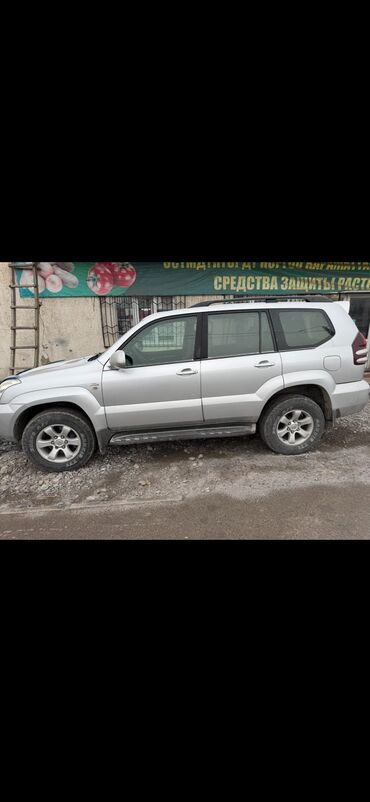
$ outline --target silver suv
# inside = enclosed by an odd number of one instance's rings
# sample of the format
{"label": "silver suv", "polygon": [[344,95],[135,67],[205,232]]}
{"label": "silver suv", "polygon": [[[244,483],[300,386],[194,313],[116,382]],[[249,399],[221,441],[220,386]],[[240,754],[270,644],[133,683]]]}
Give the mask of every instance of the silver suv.
{"label": "silver suv", "polygon": [[0,386],[0,437],[21,442],[27,457],[44,470],[60,472],[80,468],[91,458],[97,446],[102,454],[109,445],[126,445],[180,439],[242,436],[258,432],[267,446],[279,454],[298,455],[313,449],[319,442],[327,424],[334,424],[338,417],[361,412],[369,398],[369,386],[363,377],[367,358],[367,342],[341,303],[304,298],[296,301],[282,302],[278,300],[205,303],[188,309],[152,315],[133,328],[105,353],[76,360],[60,362],[23,372],[2,382]]}

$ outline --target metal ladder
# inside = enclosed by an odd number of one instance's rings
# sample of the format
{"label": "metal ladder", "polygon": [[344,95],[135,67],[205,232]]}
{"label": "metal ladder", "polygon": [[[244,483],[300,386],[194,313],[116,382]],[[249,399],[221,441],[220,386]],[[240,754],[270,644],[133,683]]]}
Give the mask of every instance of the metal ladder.
{"label": "metal ladder", "polygon": [[[17,366],[17,351],[33,350],[33,365],[28,367],[37,367],[39,360],[39,341],[40,305],[37,269],[35,263],[30,262],[20,263],[10,262],[9,266],[11,273],[11,281],[10,285],[11,293],[11,343],[10,348],[11,358],[10,371],[12,375],[18,372],[26,369],[25,366]],[[16,293],[21,289],[21,285],[17,282],[17,270],[27,270],[32,271],[33,283],[28,287],[35,292],[32,300],[35,303],[27,305],[20,302],[20,295]],[[18,325],[17,316],[17,310],[26,310],[33,313],[34,317],[33,325]],[[19,345],[17,339],[17,333],[25,330],[34,332],[33,344],[23,345]]]}

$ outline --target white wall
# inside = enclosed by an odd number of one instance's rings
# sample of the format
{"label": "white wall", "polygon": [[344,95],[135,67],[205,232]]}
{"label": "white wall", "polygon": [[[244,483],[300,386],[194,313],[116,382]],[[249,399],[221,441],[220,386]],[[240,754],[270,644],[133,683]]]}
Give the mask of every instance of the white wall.
{"label": "white wall", "polygon": [[9,288],[10,278],[10,272],[7,263],[0,262],[0,379],[9,374],[10,354],[10,292]]}
{"label": "white wall", "polygon": [[[40,365],[60,359],[67,359],[90,354],[104,350],[99,298],[46,298],[41,300],[40,315]],[[0,379],[9,374],[11,335],[10,291],[9,286],[11,276],[8,263],[0,263]],[[32,367],[34,354],[32,350],[19,351],[17,353],[17,367]],[[20,325],[33,325],[34,317],[32,312],[18,310],[16,322]],[[17,333],[17,344],[33,344],[35,334],[31,331]],[[23,305],[33,306],[33,300],[23,299],[19,302]]]}
{"label": "white wall", "polygon": [[48,298],[42,300],[42,306],[40,312],[40,364],[45,364],[63,358],[71,359],[72,358],[96,353],[104,349],[100,310],[100,300],[96,298],[64,298],[58,299]]}

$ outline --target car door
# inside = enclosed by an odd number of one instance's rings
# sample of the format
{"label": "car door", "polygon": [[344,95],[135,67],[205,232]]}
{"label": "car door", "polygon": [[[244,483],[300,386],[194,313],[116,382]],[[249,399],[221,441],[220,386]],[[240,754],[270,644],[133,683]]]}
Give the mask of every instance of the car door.
{"label": "car door", "polygon": [[210,312],[206,314],[205,337],[207,344],[206,358],[202,360],[201,369],[203,413],[206,422],[243,421],[256,422],[266,400],[275,392],[283,388],[282,365],[280,354],[276,351],[267,312],[240,310],[229,312]]}
{"label": "car door", "polygon": [[123,347],[126,357],[126,368],[114,371],[107,363],[103,372],[103,393],[108,427],[113,430],[163,428],[203,422],[200,387],[200,361],[195,359],[195,352],[197,337],[198,313],[171,317],[167,316],[149,324],[138,331],[132,337]]}

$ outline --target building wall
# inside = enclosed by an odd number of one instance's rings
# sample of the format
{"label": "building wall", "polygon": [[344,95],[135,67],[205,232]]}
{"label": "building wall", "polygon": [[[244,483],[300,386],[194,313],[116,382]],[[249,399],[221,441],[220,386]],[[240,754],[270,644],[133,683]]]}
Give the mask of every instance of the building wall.
{"label": "building wall", "polygon": [[[40,352],[39,363],[44,364],[61,359],[68,359],[98,352],[104,350],[99,298],[67,298],[59,299],[47,298],[41,300],[40,315]],[[9,287],[10,275],[8,263],[0,263],[0,378],[9,375],[11,334],[10,293]],[[17,355],[17,367],[32,367],[33,352],[18,350]],[[33,323],[33,313],[18,309],[17,321],[19,325],[29,325]],[[16,344],[32,344],[34,340],[32,331],[18,332]],[[22,305],[32,306],[32,300],[21,299]]]}
{"label": "building wall", "polygon": [[9,278],[10,271],[7,263],[0,262],[0,379],[9,374],[10,348],[10,301]]}
{"label": "building wall", "polygon": [[40,364],[44,364],[61,359],[71,359],[75,357],[91,354],[104,350],[100,310],[100,303],[98,298],[77,298],[51,299],[43,299],[40,314]]}

